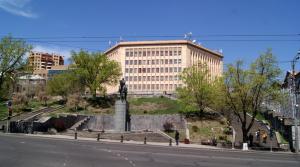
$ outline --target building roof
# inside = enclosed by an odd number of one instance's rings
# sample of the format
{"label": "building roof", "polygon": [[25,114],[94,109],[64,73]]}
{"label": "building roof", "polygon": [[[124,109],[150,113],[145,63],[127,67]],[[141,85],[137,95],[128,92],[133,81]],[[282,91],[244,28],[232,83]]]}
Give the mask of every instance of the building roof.
{"label": "building roof", "polygon": [[223,58],[223,56],[221,53],[214,51],[211,50],[202,46],[192,42],[193,41],[187,40],[159,40],[155,41],[133,41],[121,42],[110,48],[106,51],[105,50],[104,54],[107,54],[116,49],[123,46],[141,46],[162,45],[166,45],[183,44],[188,45],[201,49],[217,56]]}

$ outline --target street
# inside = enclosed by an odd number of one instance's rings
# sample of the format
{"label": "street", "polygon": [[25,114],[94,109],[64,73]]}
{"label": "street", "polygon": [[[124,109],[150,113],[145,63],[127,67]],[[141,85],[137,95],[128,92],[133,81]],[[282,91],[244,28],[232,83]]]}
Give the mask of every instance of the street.
{"label": "street", "polygon": [[139,145],[116,143],[85,141],[81,141],[62,139],[50,139],[35,137],[31,137],[23,135],[7,134],[0,133],[0,167],[62,167],[66,166],[73,167],[93,167],[104,166],[111,167],[115,166],[130,167],[148,167],[191,166],[206,166],[217,167],[222,166],[226,167],[243,166],[270,166],[274,167],[285,166],[298,166],[300,163],[300,156],[290,153],[251,152],[246,152],[226,150],[217,150],[197,149],[169,147],[163,147],[144,145]]}

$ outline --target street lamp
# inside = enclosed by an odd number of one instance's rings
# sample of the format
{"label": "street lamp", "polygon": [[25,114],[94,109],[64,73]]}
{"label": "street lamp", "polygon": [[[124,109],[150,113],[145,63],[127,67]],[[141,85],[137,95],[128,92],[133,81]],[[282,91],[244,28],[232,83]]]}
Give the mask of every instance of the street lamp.
{"label": "street lamp", "polygon": [[295,65],[298,59],[299,61],[300,57],[300,50],[299,50],[296,55],[292,61],[292,87],[293,85],[292,89],[293,93],[292,108],[294,120],[295,130],[295,153],[298,153],[299,151],[299,146],[298,131],[298,127],[297,110],[297,105],[298,107],[296,100],[296,92],[295,75]]}

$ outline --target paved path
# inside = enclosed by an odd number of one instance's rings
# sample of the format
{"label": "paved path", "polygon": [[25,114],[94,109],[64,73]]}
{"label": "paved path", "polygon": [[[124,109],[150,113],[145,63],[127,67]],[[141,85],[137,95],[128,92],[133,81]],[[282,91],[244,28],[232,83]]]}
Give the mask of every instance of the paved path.
{"label": "paved path", "polygon": [[118,167],[175,167],[191,166],[226,167],[236,167],[245,166],[266,167],[270,166],[275,167],[299,166],[300,162],[300,156],[289,153],[246,152],[219,150],[201,149],[144,145],[126,144],[89,141],[83,141],[63,139],[50,139],[22,135],[8,134],[0,134],[0,167],[51,167]]}

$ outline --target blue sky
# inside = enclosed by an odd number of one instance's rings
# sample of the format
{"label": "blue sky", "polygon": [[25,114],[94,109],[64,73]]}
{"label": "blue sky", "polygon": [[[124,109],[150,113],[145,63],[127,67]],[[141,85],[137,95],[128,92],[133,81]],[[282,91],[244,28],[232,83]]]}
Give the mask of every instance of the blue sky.
{"label": "blue sky", "polygon": [[[150,0],[55,0],[0,0],[0,35],[1,37],[10,33],[14,36],[31,38],[50,37],[52,38],[30,39],[26,40],[34,45],[36,50],[58,52],[68,57],[70,50],[76,50],[82,47],[91,51],[104,50],[110,46],[108,41],[117,42],[117,38],[90,39],[54,38],[55,37],[96,37],[111,36],[115,37],[122,36],[122,40],[127,40],[164,39],[163,37],[151,38],[140,37],[138,38],[131,38],[127,36],[147,36],[155,35],[159,36],[170,35],[183,36],[174,38],[166,37],[166,39],[183,39],[185,33],[192,32],[195,39],[204,46],[213,49],[223,49],[224,63],[230,63],[240,59],[248,63],[254,60],[257,56],[268,48],[272,48],[274,53],[277,57],[283,70],[290,70],[290,65],[287,61],[291,60],[300,48],[300,35],[272,37],[266,36],[258,37],[244,36],[240,37],[232,36],[204,36],[208,35],[257,35],[300,34],[300,12],[299,8],[300,4],[300,0]],[[78,41],[83,39],[83,43]]]}

